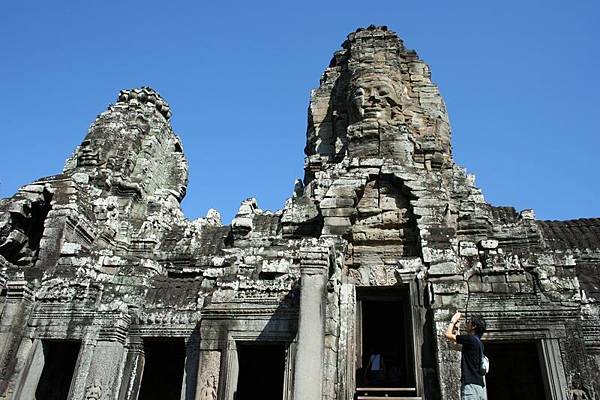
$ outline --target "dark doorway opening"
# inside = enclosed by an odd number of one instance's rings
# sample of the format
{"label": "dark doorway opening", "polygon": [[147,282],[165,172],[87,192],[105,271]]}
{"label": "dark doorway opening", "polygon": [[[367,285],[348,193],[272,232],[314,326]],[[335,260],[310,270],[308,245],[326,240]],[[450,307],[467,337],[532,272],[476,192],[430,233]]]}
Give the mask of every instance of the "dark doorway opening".
{"label": "dark doorway opening", "polygon": [[239,370],[237,389],[234,398],[236,400],[282,400],[283,396],[285,369],[286,348],[284,344],[270,343],[261,344],[256,343],[237,343],[238,354]]}
{"label": "dark doorway opening", "polygon": [[490,361],[490,369],[486,377],[488,400],[522,399],[533,400],[547,400],[545,381],[542,374],[543,370],[538,347],[540,343],[532,341],[528,342],[485,342],[485,353]]}
{"label": "dark doorway opening", "polygon": [[186,353],[185,343],[183,339],[144,339],[144,347],[145,359],[141,385],[138,400],[180,400],[183,381],[185,359]]}
{"label": "dark doorway opening", "polygon": [[80,341],[66,341],[42,340],[42,346],[44,357],[44,365],[42,371],[36,390],[36,399],[51,400],[66,400],[68,396],[80,349]]}
{"label": "dark doorway opening", "polygon": [[[411,333],[410,302],[407,288],[392,288],[370,287],[368,288],[358,288],[357,294],[360,305],[360,312],[361,354],[362,365],[357,370],[357,385],[363,387],[411,387],[415,386],[412,337]],[[383,371],[378,374],[371,369],[373,355],[379,353],[383,362]]]}

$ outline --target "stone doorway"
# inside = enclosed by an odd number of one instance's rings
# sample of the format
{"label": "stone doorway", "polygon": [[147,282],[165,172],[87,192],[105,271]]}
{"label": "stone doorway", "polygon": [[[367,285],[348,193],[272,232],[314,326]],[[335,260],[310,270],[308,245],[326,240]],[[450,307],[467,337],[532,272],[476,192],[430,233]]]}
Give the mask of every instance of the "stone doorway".
{"label": "stone doorway", "polygon": [[180,338],[174,339],[144,339],[144,364],[141,385],[138,400],[180,400],[183,382],[186,351],[184,339]]}
{"label": "stone doorway", "polygon": [[[365,287],[357,289],[357,350],[356,385],[359,392],[366,388],[403,388],[403,395],[410,395],[416,393],[414,355],[409,291],[407,287]],[[380,354],[384,364],[383,373],[368,372],[371,356],[376,353]]]}
{"label": "stone doorway", "polygon": [[237,387],[234,396],[234,400],[252,400],[256,399],[267,400],[282,400],[284,397],[284,381],[286,366],[286,346],[282,343],[261,343],[237,342],[237,352],[239,369]]}
{"label": "stone doorway", "polygon": [[43,368],[37,386],[35,394],[35,399],[54,400],[64,400],[68,398],[73,377],[81,345],[79,341],[42,340],[43,360]]}
{"label": "stone doorway", "polygon": [[488,400],[520,399],[537,400],[549,400],[548,387],[545,378],[542,354],[539,342],[533,341],[503,342],[493,342],[485,342],[485,353],[490,361],[490,370],[486,377]]}

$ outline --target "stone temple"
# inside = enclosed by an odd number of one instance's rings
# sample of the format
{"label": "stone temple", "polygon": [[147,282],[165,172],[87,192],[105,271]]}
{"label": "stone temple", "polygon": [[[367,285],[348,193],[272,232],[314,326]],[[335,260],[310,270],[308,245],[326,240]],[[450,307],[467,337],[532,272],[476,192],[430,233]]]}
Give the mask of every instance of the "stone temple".
{"label": "stone temple", "polygon": [[[483,339],[491,367],[486,379],[489,399],[600,399],[600,219],[536,221],[533,211],[488,205],[470,175],[453,161],[447,111],[427,65],[388,28],[371,26],[350,34],[321,77],[319,88],[313,91],[309,107],[304,180],[298,180],[280,212],[261,211],[255,199],[243,201],[231,225],[223,225],[216,210],[193,222],[184,217],[179,205],[186,192],[188,169],[181,142],[170,126],[171,109],[159,94],[148,87],[121,91],[116,102],[99,115],[61,172],[22,187],[12,198],[0,200],[0,399],[147,399],[248,400],[459,399],[460,353],[442,334],[455,310],[483,315],[489,326]],[[382,385],[374,387],[364,376],[371,353],[380,352],[386,365]]]}

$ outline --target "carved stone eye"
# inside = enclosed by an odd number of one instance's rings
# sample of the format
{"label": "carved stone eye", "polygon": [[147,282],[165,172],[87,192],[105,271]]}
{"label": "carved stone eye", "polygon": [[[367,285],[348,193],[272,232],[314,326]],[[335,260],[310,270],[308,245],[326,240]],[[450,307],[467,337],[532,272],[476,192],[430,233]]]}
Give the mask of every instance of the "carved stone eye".
{"label": "carved stone eye", "polygon": [[389,93],[388,89],[384,87],[380,87],[379,89],[378,87],[378,94],[381,96],[388,96],[389,94]]}
{"label": "carved stone eye", "polygon": [[364,96],[364,90],[361,88],[357,89],[354,93],[354,97],[360,97]]}

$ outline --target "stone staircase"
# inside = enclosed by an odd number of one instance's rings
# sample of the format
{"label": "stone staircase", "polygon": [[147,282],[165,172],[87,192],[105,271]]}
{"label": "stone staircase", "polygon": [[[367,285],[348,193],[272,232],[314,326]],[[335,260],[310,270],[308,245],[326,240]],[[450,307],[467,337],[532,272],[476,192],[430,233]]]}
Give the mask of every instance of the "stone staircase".
{"label": "stone staircase", "polygon": [[360,387],[356,389],[355,398],[357,400],[422,400],[422,397],[416,395],[416,388],[412,387]]}

